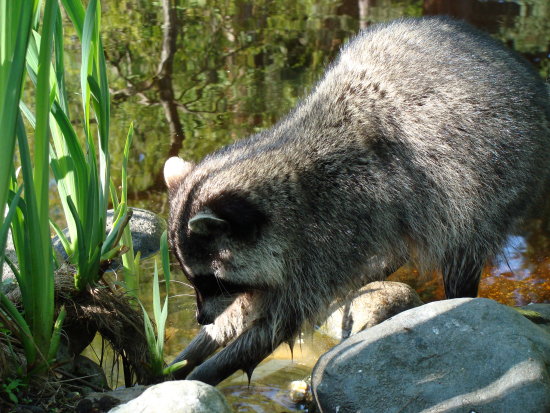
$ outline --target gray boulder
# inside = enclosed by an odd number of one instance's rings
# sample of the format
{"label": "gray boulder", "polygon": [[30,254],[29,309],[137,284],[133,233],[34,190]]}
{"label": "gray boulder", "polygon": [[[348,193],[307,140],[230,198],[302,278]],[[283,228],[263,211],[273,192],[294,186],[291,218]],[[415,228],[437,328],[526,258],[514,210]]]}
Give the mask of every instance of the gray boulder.
{"label": "gray boulder", "polygon": [[523,313],[523,315],[529,317],[531,312],[535,312],[536,314],[534,318],[530,318],[535,323],[549,333],[550,333],[550,304],[538,303],[536,304],[531,304],[521,307],[519,307],[520,309],[528,312],[527,314]]}
{"label": "gray boulder", "polygon": [[321,412],[425,412],[472,412],[495,413],[509,412],[538,413],[550,410],[550,334],[512,309],[488,299],[474,299],[464,298],[431,303],[404,312],[380,324],[353,336],[323,355],[314,368],[312,379],[313,394]]}
{"label": "gray boulder", "polygon": [[399,313],[423,304],[415,290],[406,284],[398,282],[384,281],[377,281],[368,284],[348,297],[346,304],[329,309],[330,315],[319,328],[320,332],[337,339],[342,340],[360,331],[378,324]]}
{"label": "gray boulder", "polygon": [[219,390],[211,386],[198,381],[186,380],[179,381],[170,381],[151,386],[136,398],[124,404],[111,409],[109,413],[210,413],[214,412],[219,413],[231,413],[231,410],[226,400]]}

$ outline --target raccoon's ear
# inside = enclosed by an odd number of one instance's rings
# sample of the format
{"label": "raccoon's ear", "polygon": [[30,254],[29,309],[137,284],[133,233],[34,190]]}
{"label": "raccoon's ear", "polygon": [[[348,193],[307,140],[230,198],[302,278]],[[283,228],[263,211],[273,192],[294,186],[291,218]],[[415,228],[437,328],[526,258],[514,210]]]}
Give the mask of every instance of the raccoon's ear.
{"label": "raccoon's ear", "polygon": [[168,189],[172,189],[176,187],[179,182],[193,169],[194,165],[193,163],[184,160],[178,157],[171,157],[165,162],[164,169],[164,178]]}
{"label": "raccoon's ear", "polygon": [[209,210],[205,210],[198,213],[191,218],[188,222],[188,228],[192,233],[200,235],[209,235],[217,232],[221,232],[226,230],[229,226],[227,221],[217,216]]}

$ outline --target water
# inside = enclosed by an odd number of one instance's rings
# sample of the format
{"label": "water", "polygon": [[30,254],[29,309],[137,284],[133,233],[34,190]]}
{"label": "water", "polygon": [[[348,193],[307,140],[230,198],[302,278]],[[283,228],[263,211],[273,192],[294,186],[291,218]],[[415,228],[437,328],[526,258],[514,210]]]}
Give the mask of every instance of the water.
{"label": "water", "polygon": [[[176,8],[177,22],[172,33],[177,38],[176,49],[165,48],[164,52],[173,52],[173,66],[160,64],[163,45],[163,23],[162,3],[143,0],[123,0],[116,2],[103,2],[103,38],[109,64],[111,86],[113,90],[112,127],[113,176],[117,178],[126,132],[130,122],[135,121],[135,137],[130,159],[130,195],[134,205],[167,215],[166,199],[160,176],[163,163],[170,153],[178,153],[187,159],[196,161],[212,150],[270,126],[293,107],[299,98],[307,93],[343,42],[362,26],[403,16],[419,16],[425,14],[450,14],[470,21],[524,54],[547,79],[550,73],[550,5],[547,0],[517,1],[417,1],[361,0],[279,1],[189,0]],[[502,255],[485,268],[479,295],[492,298],[506,304],[523,305],[532,302],[550,302],[550,226],[547,219],[537,218],[529,221],[518,233],[511,235]],[[258,367],[249,386],[247,376],[238,372],[219,386],[237,412],[267,412],[302,411],[304,406],[296,406],[289,400],[287,389],[289,382],[307,377],[318,356],[335,343],[316,333],[307,333],[295,347],[293,355],[284,345]],[[168,329],[167,354],[168,361],[184,347],[199,330],[194,318],[194,296],[181,273],[174,269],[175,281]],[[439,276],[419,278],[414,269],[403,268],[391,278],[407,281],[417,289],[425,301],[443,298],[443,288]],[[151,285],[145,282],[140,288],[144,300],[150,299]],[[68,54],[73,62],[78,62],[79,50],[69,48]],[[78,65],[69,63],[68,67],[76,75],[71,77],[76,83]],[[143,274],[151,274],[151,261],[147,261]],[[541,207],[541,216],[550,217],[550,210]],[[68,84],[69,90],[77,90],[77,84]]]}

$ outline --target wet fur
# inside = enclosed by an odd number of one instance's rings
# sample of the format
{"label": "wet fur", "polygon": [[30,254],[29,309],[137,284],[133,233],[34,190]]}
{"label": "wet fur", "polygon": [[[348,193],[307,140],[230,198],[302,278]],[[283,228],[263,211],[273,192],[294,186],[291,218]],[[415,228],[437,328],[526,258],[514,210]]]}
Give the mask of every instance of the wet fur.
{"label": "wet fur", "polygon": [[[214,152],[193,168],[188,165],[170,185],[170,243],[187,276],[197,288],[200,322],[207,324],[176,360],[189,359],[189,366],[177,375],[216,384],[240,368],[249,372],[280,343],[293,340],[303,323],[315,321],[331,302],[371,281],[382,279],[409,260],[423,270],[442,270],[447,297],[475,296],[483,264],[501,248],[505,238],[539,195],[547,179],[550,150],[550,98],[542,80],[526,61],[494,40],[463,23],[441,18],[400,20],[368,28],[347,44],[311,93],[291,113],[270,129]],[[188,221],[203,210],[222,218],[228,224],[200,237],[189,230]],[[219,347],[226,348],[206,360]]]}

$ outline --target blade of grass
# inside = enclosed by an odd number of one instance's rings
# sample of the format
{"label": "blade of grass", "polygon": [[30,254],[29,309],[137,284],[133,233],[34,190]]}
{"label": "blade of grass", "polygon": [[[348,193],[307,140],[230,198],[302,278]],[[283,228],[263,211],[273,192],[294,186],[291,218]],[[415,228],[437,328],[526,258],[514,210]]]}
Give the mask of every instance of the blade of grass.
{"label": "blade of grass", "polygon": [[163,234],[161,235],[160,246],[161,255],[163,268],[164,276],[166,284],[166,293],[168,297],[170,287],[170,283],[171,275],[170,268],[169,251],[167,239],[167,232],[163,230]]}
{"label": "blade of grass", "polygon": [[0,303],[1,307],[16,324],[20,335],[20,339],[24,349],[26,360],[28,365],[33,365],[36,360],[36,346],[29,325],[14,305],[4,294],[0,292]]}
{"label": "blade of grass", "polygon": [[[36,221],[30,223],[38,235],[30,240],[33,247],[32,256],[34,262],[33,287],[34,307],[32,311],[32,333],[41,354],[48,355],[53,323],[53,272],[49,226],[49,131],[50,95],[50,73],[53,44],[53,33],[58,4],[56,0],[45,0],[39,56],[36,93],[36,125],[35,132],[33,182],[26,184],[26,197],[30,185],[34,185],[34,190],[36,194]],[[30,214],[34,221],[34,212]]]}
{"label": "blade of grass", "polygon": [[[128,225],[124,230],[121,243],[128,248],[128,251],[122,255],[122,259],[124,271],[124,278],[129,291],[137,291],[139,283],[139,256],[135,257],[131,232]],[[123,153],[123,157],[121,177],[121,185],[122,189],[121,196],[121,202],[127,203],[127,194],[128,190],[127,185],[128,164],[130,149],[133,138],[133,123],[131,123],[128,132]],[[116,201],[116,193],[111,195],[113,203]]]}
{"label": "blade of grass", "polygon": [[50,225],[54,230],[60,241],[65,251],[68,255],[70,259],[70,257],[72,250],[71,246],[69,241],[62,230],[59,227],[56,223],[51,220],[50,221]]}
{"label": "blade of grass", "polygon": [[65,319],[67,313],[65,307],[66,306],[62,306],[55,322],[50,341],[50,345],[49,352],[47,356],[47,360],[49,363],[53,362],[56,356],[60,341],[62,329],[61,328]]}
{"label": "blade of grass", "polygon": [[63,30],[63,25],[61,13],[59,7],[56,14],[54,46],[55,52],[55,73],[58,87],[57,94],[60,106],[65,114],[69,117],[69,110],[67,102],[65,83],[64,53]]}
{"label": "blade of grass", "polygon": [[132,215],[132,210],[128,209],[125,203],[121,203],[119,206],[120,212],[119,211],[120,216],[113,222],[112,228],[109,234],[105,240],[102,247],[102,255],[111,249],[112,249],[115,244],[117,244],[122,236],[122,232],[127,225]]}
{"label": "blade of grass", "polygon": [[[11,174],[13,156],[15,145],[15,131],[18,112],[18,105],[21,95],[24,73],[26,52],[31,30],[34,5],[31,0],[23,0],[17,4],[9,0],[1,0],[0,6],[3,13],[2,24],[0,29],[1,39],[0,75],[2,79],[0,90],[0,129],[2,133],[2,149],[0,153],[0,210],[5,205]],[[0,216],[0,222],[4,220],[3,212]]]}
{"label": "blade of grass", "polygon": [[9,228],[12,220],[15,214],[17,206],[19,202],[21,193],[23,188],[21,187],[13,197],[10,203],[7,215],[4,217],[4,221],[0,227],[0,276],[2,275],[3,265],[5,253],[5,249],[8,233]]}
{"label": "blade of grass", "polygon": [[60,0],[64,8],[72,22],[79,38],[82,40],[82,36],[83,32],[85,15],[86,12],[83,5],[82,5],[81,1],[67,0]]}

